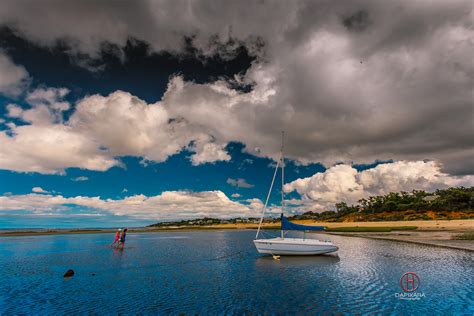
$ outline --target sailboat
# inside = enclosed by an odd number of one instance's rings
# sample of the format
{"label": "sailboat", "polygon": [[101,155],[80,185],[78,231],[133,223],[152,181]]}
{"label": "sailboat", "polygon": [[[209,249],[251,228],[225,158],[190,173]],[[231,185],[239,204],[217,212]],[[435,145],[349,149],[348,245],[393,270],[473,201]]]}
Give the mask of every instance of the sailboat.
{"label": "sailboat", "polygon": [[[285,204],[284,195],[284,167],[283,144],[283,132],[282,134],[282,144],[280,158],[277,163],[265,204],[263,208],[262,213],[254,242],[258,252],[262,254],[270,254],[274,256],[285,255],[314,255],[330,253],[338,250],[338,247],[334,245],[330,240],[322,241],[315,239],[306,239],[306,231],[321,231],[325,230],[325,226],[312,226],[297,224],[290,221],[284,214],[284,208]],[[264,216],[269,200],[278,170],[281,164],[282,181],[281,184],[282,199],[281,206],[281,237],[259,239]],[[287,231],[303,231],[303,238],[289,238],[285,237]]]}

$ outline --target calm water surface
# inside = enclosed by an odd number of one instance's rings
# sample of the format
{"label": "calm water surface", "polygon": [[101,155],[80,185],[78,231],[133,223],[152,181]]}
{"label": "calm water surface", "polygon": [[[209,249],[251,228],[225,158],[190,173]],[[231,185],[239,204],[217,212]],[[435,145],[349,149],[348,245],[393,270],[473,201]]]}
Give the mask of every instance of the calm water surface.
{"label": "calm water surface", "polygon": [[[252,243],[254,231],[214,231],[210,232],[171,232],[128,235],[126,249],[122,251],[107,248],[114,236],[109,234],[86,235],[67,235],[0,238],[0,314],[60,314],[65,313],[134,314],[138,313],[185,314],[334,314],[393,314],[474,315],[473,257],[469,252],[387,241],[335,236],[330,239],[341,248],[336,256],[284,257],[279,261],[257,254]],[[402,300],[394,296],[402,291],[399,285],[400,276],[407,271],[414,271],[419,275],[421,283],[417,291],[425,295],[418,301]],[[75,270],[75,277],[63,279],[64,272],[71,268]]]}

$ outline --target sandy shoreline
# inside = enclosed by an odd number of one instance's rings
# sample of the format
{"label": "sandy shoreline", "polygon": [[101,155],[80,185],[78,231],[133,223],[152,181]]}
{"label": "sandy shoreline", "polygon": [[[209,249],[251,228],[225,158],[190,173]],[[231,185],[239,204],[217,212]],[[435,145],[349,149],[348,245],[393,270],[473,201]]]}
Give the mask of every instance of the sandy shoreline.
{"label": "sandy shoreline", "polygon": [[[323,233],[345,236],[388,240],[400,242],[406,242],[464,250],[474,251],[474,242],[471,240],[458,240],[452,239],[464,232],[474,232],[474,220],[443,220],[421,221],[397,221],[375,222],[339,222],[335,223],[321,222],[316,222],[309,220],[294,221],[301,224],[325,226],[329,228],[348,227],[389,227],[418,226],[417,230],[409,231],[402,231],[382,232],[325,232]],[[116,229],[26,229],[24,230],[6,230],[0,231],[0,237],[40,236],[45,235],[78,234],[91,234],[106,233],[113,234]],[[257,229],[258,224],[253,224],[235,223],[237,224],[221,224],[209,226],[193,226],[177,227],[155,228],[147,227],[129,228],[129,233],[171,232],[182,231],[223,230]],[[268,229],[279,229],[279,223],[268,223],[263,226]]]}
{"label": "sandy shoreline", "polygon": [[393,241],[400,242],[405,242],[417,244],[441,247],[469,251],[474,252],[474,241],[470,240],[459,240],[453,239],[462,231],[417,231],[413,232],[398,232],[376,233],[358,233],[354,232],[348,233],[341,232],[339,233],[327,232],[327,234],[354,237],[358,237]]}

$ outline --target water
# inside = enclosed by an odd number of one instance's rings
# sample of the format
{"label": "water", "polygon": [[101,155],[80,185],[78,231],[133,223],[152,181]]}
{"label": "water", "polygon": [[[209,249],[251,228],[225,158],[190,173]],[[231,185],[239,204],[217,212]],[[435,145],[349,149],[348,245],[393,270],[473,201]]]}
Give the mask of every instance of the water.
{"label": "water", "polygon": [[[420,245],[349,237],[331,236],[331,240],[340,247],[338,256],[284,257],[279,261],[257,254],[252,243],[254,231],[203,231],[199,232],[172,232],[137,234],[129,234],[125,251],[114,250],[106,246],[113,240],[113,234],[39,236],[0,238],[0,314],[61,314],[65,313],[132,314],[179,314],[296,314],[397,314],[470,315],[474,314],[473,282],[474,278],[472,253]],[[425,295],[418,301],[401,300],[394,295],[403,291],[399,285],[400,276],[407,271],[417,272],[421,283],[417,291]],[[75,277],[63,279],[64,272],[71,268],[75,270]]]}

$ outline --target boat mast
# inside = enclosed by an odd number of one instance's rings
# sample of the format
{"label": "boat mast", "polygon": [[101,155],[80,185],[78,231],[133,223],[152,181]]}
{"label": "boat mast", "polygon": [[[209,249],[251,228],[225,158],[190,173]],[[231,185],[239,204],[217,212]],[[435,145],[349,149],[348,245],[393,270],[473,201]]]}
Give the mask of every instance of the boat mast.
{"label": "boat mast", "polygon": [[[282,176],[282,182],[281,191],[282,195],[281,210],[281,214],[283,217],[284,211],[284,156],[283,152],[284,146],[284,131],[282,131],[282,139],[281,154],[281,158]],[[281,238],[285,237],[284,236],[284,233],[282,229],[281,231]]]}
{"label": "boat mast", "polygon": [[275,180],[279,167],[281,160],[281,156],[278,160],[277,165],[276,165],[272,180],[267,196],[266,201],[262,210],[262,212],[259,224],[255,238],[258,239],[259,233],[260,232],[263,221],[264,215],[265,215],[265,211],[269,202],[270,197]]}
{"label": "boat mast", "polygon": [[[270,188],[267,195],[266,201],[262,210],[262,212],[259,224],[255,238],[258,239],[266,209],[269,202],[270,197],[275,180],[280,164],[282,165],[282,200],[281,215],[283,215],[284,207],[284,193],[283,189],[284,185],[284,166],[283,147],[284,131],[282,131],[282,144],[280,156],[277,162],[270,187]],[[283,239],[284,234],[282,229],[281,232],[281,236]]]}

